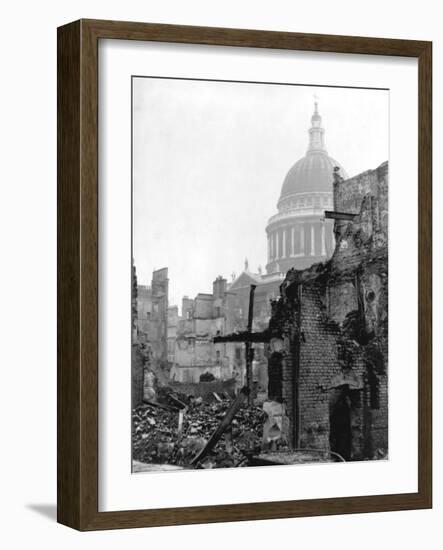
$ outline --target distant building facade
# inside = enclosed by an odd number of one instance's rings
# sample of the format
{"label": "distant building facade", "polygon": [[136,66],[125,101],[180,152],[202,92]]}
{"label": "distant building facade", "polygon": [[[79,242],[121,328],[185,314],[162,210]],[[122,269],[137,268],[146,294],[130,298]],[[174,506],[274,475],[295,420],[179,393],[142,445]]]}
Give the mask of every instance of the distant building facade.
{"label": "distant building facade", "polygon": [[174,305],[168,307],[167,316],[167,360],[170,365],[174,365],[176,358],[176,344],[178,323],[179,315],[178,306]]}
{"label": "distant building facade", "polygon": [[[169,308],[169,323],[171,335],[175,333],[174,360],[171,366],[170,377],[171,381],[187,383],[199,382],[201,376],[210,375],[215,379],[225,380],[231,377],[232,373],[226,353],[226,346],[213,343],[213,338],[225,331],[227,281],[220,276],[213,282],[213,294],[199,293],[193,300],[185,296],[182,301],[182,315],[177,317],[175,308]],[[171,336],[170,345],[172,350],[173,340]]]}

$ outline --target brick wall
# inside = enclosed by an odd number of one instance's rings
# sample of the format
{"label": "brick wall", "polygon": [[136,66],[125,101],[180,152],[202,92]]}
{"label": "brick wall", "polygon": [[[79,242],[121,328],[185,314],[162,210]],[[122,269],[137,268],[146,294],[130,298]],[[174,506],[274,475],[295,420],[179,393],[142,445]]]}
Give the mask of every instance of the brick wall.
{"label": "brick wall", "polygon": [[303,285],[302,293],[299,390],[300,410],[299,423],[300,421],[299,441],[300,447],[329,448],[329,386],[332,377],[340,372],[337,357],[337,337],[339,332],[336,326],[328,321],[324,298],[324,288],[317,285]]}
{"label": "brick wall", "polygon": [[384,456],[388,448],[388,288],[387,212],[388,166],[385,162],[379,168],[335,184],[335,210],[357,214],[352,221],[336,221],[336,247],[332,259],[324,264],[317,264],[303,271],[290,270],[281,287],[281,298],[274,305],[269,329],[284,339],[284,348],[281,373],[283,399],[286,403],[291,425],[291,442],[293,446],[329,449],[331,445],[348,459],[357,460]]}

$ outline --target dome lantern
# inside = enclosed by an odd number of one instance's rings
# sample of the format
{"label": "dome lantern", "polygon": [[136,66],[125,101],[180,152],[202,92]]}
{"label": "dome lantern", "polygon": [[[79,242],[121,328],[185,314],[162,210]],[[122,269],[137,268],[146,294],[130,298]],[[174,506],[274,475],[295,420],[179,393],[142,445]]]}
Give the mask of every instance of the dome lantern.
{"label": "dome lantern", "polygon": [[340,172],[346,180],[347,176],[341,164],[328,155],[324,141],[324,135],[325,131],[322,125],[322,118],[319,113],[317,100],[314,105],[314,112],[311,118],[311,126],[309,129],[309,143],[306,155],[300,159],[291,167],[286,176],[283,183],[279,200],[277,205],[279,210],[288,206],[296,195],[303,193],[325,192],[332,193],[333,170],[336,165],[340,168]]}
{"label": "dome lantern", "polygon": [[326,152],[324,141],[324,130],[322,127],[322,119],[318,111],[318,103],[316,100],[314,106],[314,113],[311,118],[311,127],[309,131],[310,140],[307,153],[318,151]]}

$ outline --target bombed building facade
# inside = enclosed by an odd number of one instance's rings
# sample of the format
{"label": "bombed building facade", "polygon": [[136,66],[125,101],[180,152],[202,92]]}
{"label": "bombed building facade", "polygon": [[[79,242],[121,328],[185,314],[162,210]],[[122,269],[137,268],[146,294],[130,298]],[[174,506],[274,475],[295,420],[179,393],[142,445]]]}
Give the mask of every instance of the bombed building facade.
{"label": "bombed building facade", "polygon": [[381,458],[387,456],[388,446],[388,162],[376,168],[345,180],[336,174],[334,185],[334,221],[335,250],[331,259],[302,270],[289,270],[281,286],[279,299],[273,302],[269,329],[271,336],[271,353],[269,359],[269,398],[284,403],[289,420],[289,438],[292,447],[329,449],[347,460]]}
{"label": "bombed building facade", "polygon": [[148,345],[151,349],[153,360],[156,364],[166,364],[167,360],[167,335],[168,299],[168,290],[169,284],[167,267],[162,269],[153,271],[151,285],[137,285],[136,308],[137,310],[135,319],[137,331],[137,339],[139,343]]}
{"label": "bombed building facade", "polygon": [[[167,267],[154,272],[150,286],[138,285],[133,269],[133,405],[149,407],[136,413],[136,454],[143,462],[155,461],[183,465],[172,450],[182,449],[181,433],[184,421],[191,437],[209,439],[211,430],[220,430],[212,416],[246,399],[242,429],[233,429],[239,449],[252,433],[253,444],[248,450],[312,452],[304,461],[315,460],[316,453],[328,455],[325,460],[367,460],[388,458],[388,163],[349,178],[342,166],[326,151],[321,115],[315,102],[306,154],[292,165],[283,181],[275,213],[264,227],[268,244],[266,267],[251,270],[247,259],[239,275],[232,274],[230,281],[221,274],[193,297],[184,296],[180,307],[168,303],[169,281]],[[234,458],[229,435],[221,457],[214,459],[215,468],[244,464],[240,451]],[[160,413],[152,409],[179,406],[178,431],[168,425],[169,417],[158,423]],[[152,456],[145,432],[151,430],[160,438]],[[157,454],[167,440],[171,453],[166,457]]]}
{"label": "bombed building facade", "polygon": [[205,378],[225,380],[231,376],[222,345],[213,345],[213,338],[224,330],[224,321],[226,280],[220,277],[214,281],[212,294],[199,293],[193,300],[185,296],[182,301],[182,316],[177,315],[178,308],[170,307],[168,322],[171,336],[168,343],[170,350],[174,355],[171,365],[170,378],[171,382],[190,383],[198,383],[201,377]]}
{"label": "bombed building facade", "polygon": [[140,403],[143,398],[148,371],[152,372],[160,383],[166,383],[169,377],[168,352],[168,292],[169,284],[167,267],[153,271],[151,285],[144,285],[138,284],[137,279],[136,267],[133,262],[132,270],[132,403]]}

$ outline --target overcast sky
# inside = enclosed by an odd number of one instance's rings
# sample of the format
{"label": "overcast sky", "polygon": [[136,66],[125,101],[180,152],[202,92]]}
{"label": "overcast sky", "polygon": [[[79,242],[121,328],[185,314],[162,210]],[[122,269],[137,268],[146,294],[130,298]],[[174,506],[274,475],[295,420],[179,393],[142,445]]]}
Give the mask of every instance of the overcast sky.
{"label": "overcast sky", "polygon": [[267,247],[265,229],[268,219],[277,212],[276,206],[284,178],[290,167],[306,153],[310,120],[314,106],[314,96],[318,97],[319,111],[322,117],[328,154],[337,160],[351,176],[376,167],[388,158],[389,91],[285,85],[236,83],[147,78],[133,78],[133,251],[139,284],[150,284],[153,269],[169,267],[170,303],[180,305],[183,294],[193,297],[199,292],[212,292],[212,280],[220,274],[230,279],[232,273],[241,274],[246,256],[252,271],[266,264]]}

